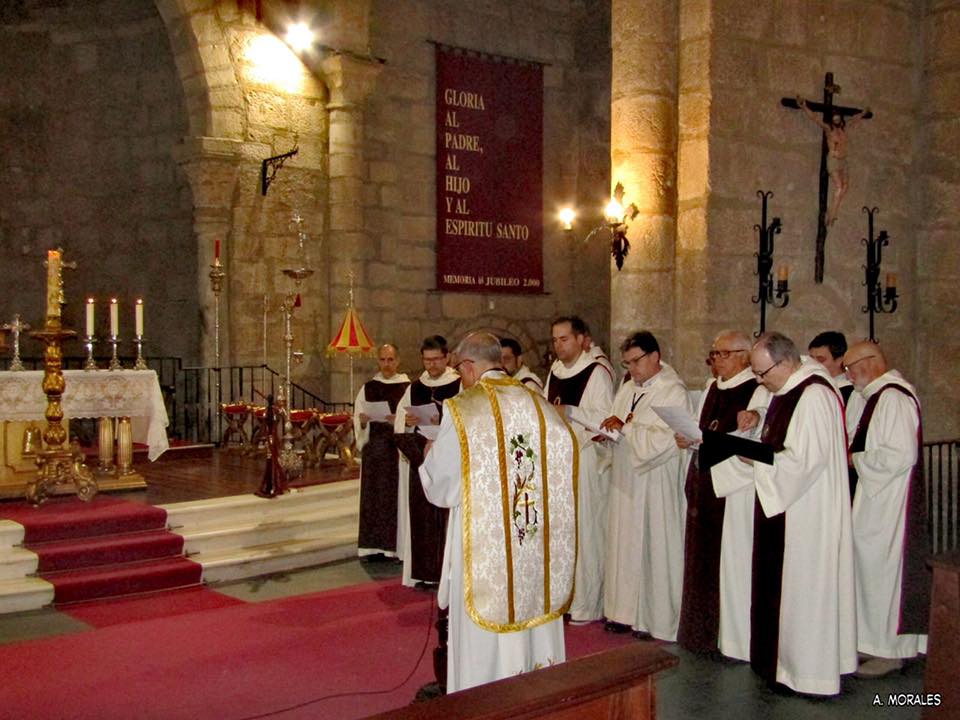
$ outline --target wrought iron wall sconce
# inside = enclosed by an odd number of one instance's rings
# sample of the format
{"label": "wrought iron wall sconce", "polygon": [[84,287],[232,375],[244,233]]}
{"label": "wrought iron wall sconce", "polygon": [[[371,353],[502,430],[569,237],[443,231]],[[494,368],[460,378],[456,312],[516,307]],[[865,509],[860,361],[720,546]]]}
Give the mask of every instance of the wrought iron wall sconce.
{"label": "wrought iron wall sconce", "polygon": [[773,196],[773,191],[758,190],[756,194],[762,199],[761,224],[753,226],[759,237],[759,247],[756,254],[757,260],[758,292],[751,302],[760,304],[760,321],[759,332],[755,334],[755,338],[765,332],[765,322],[766,308],[768,304],[778,308],[785,308],[789,302],[788,269],[786,265],[780,265],[776,282],[774,285],[772,270],[773,266],[774,236],[782,231],[782,224],[779,217],[775,217],[767,223],[768,199]]}
{"label": "wrought iron wall sconce", "polygon": [[267,193],[269,186],[273,181],[277,173],[287,159],[299,153],[298,145],[295,145],[293,149],[286,153],[264,159],[261,163],[261,172],[260,176],[261,184],[261,193],[264,197]]}
{"label": "wrought iron wall sconce", "polygon": [[869,208],[865,206],[861,209],[868,215],[868,237],[861,240],[867,249],[867,260],[864,266],[865,276],[864,284],[867,289],[867,304],[861,308],[862,312],[869,314],[869,339],[876,344],[874,317],[876,313],[892,313],[896,311],[898,296],[896,286],[896,277],[894,273],[886,273],[886,285],[883,290],[879,280],[883,246],[889,245],[889,234],[884,230],[880,230],[878,235],[874,237],[874,219],[878,211],[877,207]]}
{"label": "wrought iron wall sconce", "polygon": [[[588,244],[598,233],[605,232],[610,234],[610,249],[618,270],[622,269],[624,260],[629,251],[630,245],[627,235],[629,224],[639,213],[636,204],[632,203],[625,207],[621,204],[625,193],[622,183],[616,183],[612,198],[604,211],[605,222],[591,230],[583,241]],[[575,210],[568,208],[564,208],[559,212],[559,217],[565,232],[572,235],[573,229],[573,222],[576,216]]]}

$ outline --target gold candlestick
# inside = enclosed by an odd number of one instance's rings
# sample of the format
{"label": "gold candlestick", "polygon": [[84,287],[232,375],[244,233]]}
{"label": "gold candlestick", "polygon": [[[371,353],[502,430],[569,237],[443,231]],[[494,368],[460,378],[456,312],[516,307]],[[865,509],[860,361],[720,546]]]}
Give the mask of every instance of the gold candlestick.
{"label": "gold candlestick", "polygon": [[97,492],[98,487],[89,469],[84,465],[82,452],[78,446],[66,446],[67,432],[62,423],[64,415],[60,401],[66,385],[62,370],[62,341],[76,337],[76,332],[63,328],[61,323],[62,285],[60,251],[49,251],[48,256],[48,277],[46,322],[43,330],[34,331],[29,334],[45,343],[43,387],[47,400],[45,415],[47,425],[42,434],[46,449],[38,451],[36,459],[38,470],[36,477],[28,482],[26,493],[27,499],[34,504],[43,503],[55,486],[72,483],[78,496],[83,500],[91,500]]}

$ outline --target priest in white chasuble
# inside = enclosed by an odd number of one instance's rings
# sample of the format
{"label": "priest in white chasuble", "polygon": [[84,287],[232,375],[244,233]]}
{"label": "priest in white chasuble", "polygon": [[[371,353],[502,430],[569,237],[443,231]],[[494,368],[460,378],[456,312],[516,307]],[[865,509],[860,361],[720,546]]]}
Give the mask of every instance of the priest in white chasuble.
{"label": "priest in white chasuble", "polygon": [[575,435],[560,414],[537,394],[500,370],[500,345],[495,335],[479,332],[467,336],[456,350],[465,391],[446,402],[439,435],[420,466],[420,477],[428,500],[450,510],[438,604],[449,609],[447,692],[456,691],[565,661],[563,617],[571,602],[576,560],[577,486],[578,448]]}
{"label": "priest in white chasuble", "polygon": [[[400,400],[409,385],[409,379],[406,374],[398,372],[399,360],[397,348],[390,344],[383,344],[378,351],[379,372],[360,389],[354,403],[354,432],[358,450],[362,451],[361,464],[358,552],[360,556],[379,554],[394,557],[397,551],[397,522],[398,452],[393,436],[393,420]],[[372,403],[387,402],[389,413],[386,417],[372,418],[369,414]]]}
{"label": "priest in white chasuble", "polygon": [[672,641],[676,639],[680,608],[683,567],[685,501],[684,480],[690,453],[678,447],[672,429],[653,411],[654,407],[675,407],[692,414],[686,387],[675,371],[661,360],[659,343],[649,331],[640,331],[629,336],[621,346],[624,367],[629,371],[630,379],[620,387],[613,404],[612,415],[603,421],[604,429],[617,431],[622,435],[613,445],[613,460],[605,583],[605,612],[610,629],[632,629],[637,636]]}
{"label": "priest in white chasuble", "polygon": [[904,660],[926,652],[931,576],[925,562],[929,549],[923,475],[921,411],[914,387],[897,371],[888,368],[881,346],[868,341],[854,344],[843,358],[847,374],[866,403],[850,437],[851,477],[854,490],[852,517],[856,573],[858,652],[871,656],[858,667],[858,676],[873,677],[900,669]]}
{"label": "priest in white chasuble", "polygon": [[[696,652],[709,653],[719,649],[727,655],[744,660],[749,659],[749,635],[752,537],[754,498],[752,467],[730,457],[712,468],[708,456],[696,453],[689,465],[685,488],[687,503],[685,534],[684,575],[678,642],[683,648]],[[728,433],[736,431],[744,412],[768,404],[768,391],[757,382],[749,363],[752,341],[742,332],[726,330],[717,335],[708,354],[717,377],[710,380],[700,400],[696,416],[701,431]],[[690,439],[678,434],[675,439],[681,450],[698,446]]]}
{"label": "priest in white chasuble", "polygon": [[773,465],[752,461],[755,495],[750,663],[754,670],[775,689],[782,686],[804,694],[831,695],[840,692],[840,675],[857,669],[853,545],[842,400],[821,363],[811,360],[802,363],[798,349],[790,338],[776,332],[762,335],[751,351],[751,366],[759,381],[772,393],[760,439],[774,449]]}
{"label": "priest in white chasuble", "polygon": [[[579,510],[579,527],[576,590],[570,613],[571,623],[582,624],[600,620],[603,616],[603,595],[609,488],[610,452],[593,439],[597,434],[578,423],[573,425],[580,445]],[[550,402],[564,409],[576,408],[577,416],[596,427],[609,415],[613,394],[612,377],[606,369],[583,350],[586,325],[578,316],[568,316],[553,320],[551,331],[553,347],[557,357],[548,374],[545,391]]]}

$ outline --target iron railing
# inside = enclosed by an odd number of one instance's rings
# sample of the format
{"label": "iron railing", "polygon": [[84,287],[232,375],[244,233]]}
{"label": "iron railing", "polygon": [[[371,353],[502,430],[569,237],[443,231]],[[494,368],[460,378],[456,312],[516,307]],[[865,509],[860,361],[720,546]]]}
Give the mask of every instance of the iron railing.
{"label": "iron railing", "polygon": [[928,519],[933,553],[941,553],[958,549],[958,538],[958,479],[960,479],[960,439],[927,443],[924,443],[924,475],[926,483]]}

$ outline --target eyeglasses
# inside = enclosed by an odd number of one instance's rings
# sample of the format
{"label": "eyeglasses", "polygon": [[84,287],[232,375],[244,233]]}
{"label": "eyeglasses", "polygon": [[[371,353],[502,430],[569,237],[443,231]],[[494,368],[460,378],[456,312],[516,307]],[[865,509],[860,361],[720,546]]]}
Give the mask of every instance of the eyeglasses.
{"label": "eyeglasses", "polygon": [[711,359],[715,358],[726,359],[730,357],[733,353],[748,352],[744,349],[737,349],[733,350],[709,350],[709,356]]}
{"label": "eyeglasses", "polygon": [[762,381],[765,376],[783,361],[777,361],[767,369],[761,372],[753,371],[755,376]]}
{"label": "eyeglasses", "polygon": [[474,361],[473,361],[469,359],[463,359],[454,365],[453,369],[457,372],[459,373],[460,371],[460,367],[465,363],[469,363],[473,364]]}
{"label": "eyeglasses", "polygon": [[865,356],[854,361],[848,364],[843,364],[842,367],[843,371],[846,372],[853,366],[863,361],[869,359],[877,357],[875,356]]}
{"label": "eyeglasses", "polygon": [[644,352],[644,353],[632,359],[628,360],[623,360],[620,362],[620,366],[625,369],[627,369],[636,364],[650,353]]}

